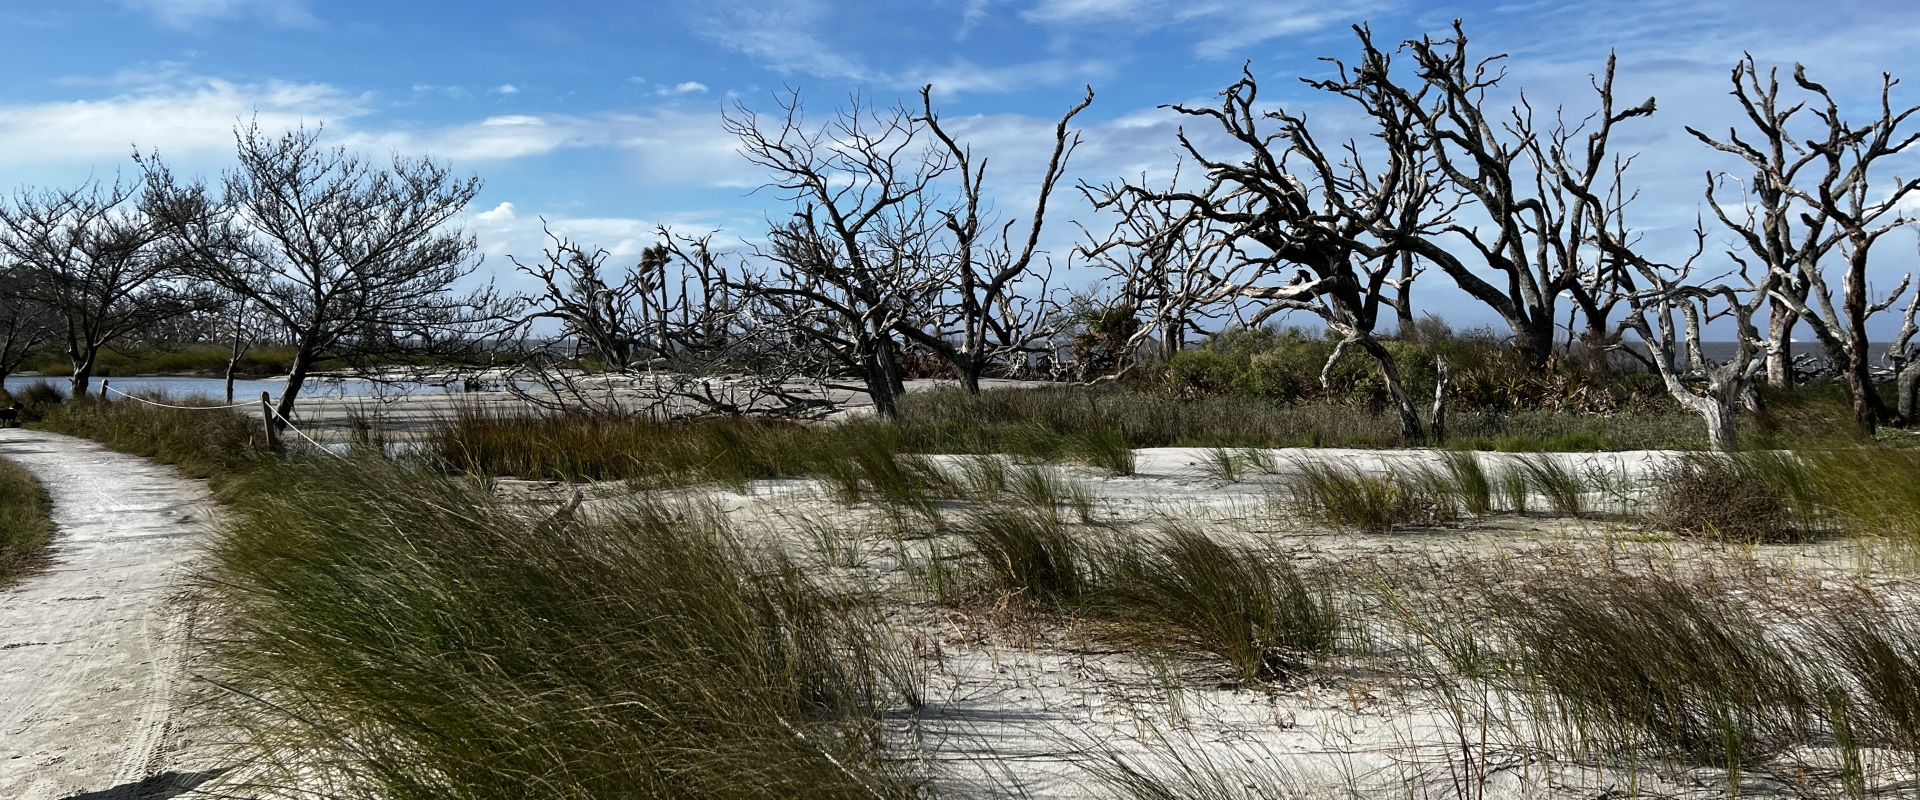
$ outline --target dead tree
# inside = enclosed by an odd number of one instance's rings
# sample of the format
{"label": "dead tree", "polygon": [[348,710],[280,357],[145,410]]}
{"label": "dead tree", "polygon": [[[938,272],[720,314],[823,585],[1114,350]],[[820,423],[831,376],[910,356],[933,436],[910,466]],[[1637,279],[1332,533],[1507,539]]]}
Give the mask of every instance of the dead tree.
{"label": "dead tree", "polygon": [[[1217,291],[1216,278],[1231,252],[1226,226],[1197,212],[1191,204],[1169,199],[1180,182],[1178,167],[1164,189],[1152,192],[1122,192],[1120,185],[1081,186],[1090,203],[1114,213],[1113,225],[1101,234],[1081,227],[1084,242],[1078,252],[1117,281],[1110,307],[1143,320],[1117,348],[1115,368],[1097,380],[1117,380],[1135,367],[1135,357],[1149,342],[1158,346],[1157,358],[1167,361],[1183,350],[1189,335],[1204,337],[1220,331],[1223,307],[1207,299]],[[1147,185],[1144,174],[1133,186]]]}
{"label": "dead tree", "polygon": [[988,158],[975,159],[971,147],[960,143],[943,128],[931,102],[931,84],[921,89],[923,115],[919,120],[940,143],[959,178],[959,208],[939,210],[949,242],[940,255],[951,262],[936,269],[949,283],[944,287],[937,321],[904,320],[895,330],[907,340],[939,356],[953,367],[965,392],[979,393],[981,378],[992,365],[1018,359],[1041,349],[1034,345],[1048,338],[1047,322],[1060,318],[1048,292],[1051,265],[1035,263],[1048,203],[1081,137],[1068,128],[1073,118],[1093,102],[1092,89],[1055,124],[1052,153],[1041,179],[1033,211],[1017,246],[1011,234],[1018,220],[1010,219],[997,227],[983,217],[983,194]]}
{"label": "dead tree", "polygon": [[[1452,203],[1469,204],[1478,216],[1441,227],[1424,226],[1396,246],[1445,271],[1461,289],[1499,314],[1512,332],[1515,346],[1534,366],[1545,364],[1553,349],[1559,296],[1569,293],[1588,318],[1586,333],[1591,338],[1605,335],[1613,277],[1603,271],[1611,262],[1589,251],[1591,206],[1617,190],[1610,137],[1615,125],[1654,113],[1654,99],[1620,110],[1613,100],[1613,57],[1593,84],[1601,108],[1570,126],[1562,115],[1548,132],[1537,130],[1533,110],[1524,97],[1509,109],[1489,108],[1488,94],[1506,78],[1501,55],[1476,60],[1468,55],[1468,39],[1458,19],[1449,38],[1428,37],[1403,43],[1416,64],[1417,80],[1398,81],[1388,69],[1368,70],[1356,76],[1370,90],[1393,100],[1372,105],[1376,129],[1403,128],[1402,141],[1433,162]],[[1367,63],[1387,63],[1365,27],[1356,27]],[[1454,241],[1466,242],[1464,257]]]}
{"label": "dead tree", "polygon": [[826,126],[808,127],[796,92],[780,100],[781,115],[769,121],[742,105],[723,118],[727,130],[737,138],[747,159],[773,176],[769,185],[796,208],[787,220],[770,225],[766,244],[755,248],[750,262],[728,286],[745,301],[778,316],[762,323],[786,325],[789,337],[822,356],[823,375],[853,376],[880,416],[893,418],[903,386],[896,336],[915,316],[936,303],[945,288],[955,283],[950,260],[937,258],[934,249],[943,209],[935,209],[932,186],[954,168],[947,152],[923,144],[926,121],[902,107],[879,113],[856,98]]}
{"label": "dead tree", "polygon": [[[781,329],[761,322],[779,315],[755,312],[730,289],[735,280],[719,265],[708,237],[677,236],[662,228],[659,242],[645,250],[633,265],[617,272],[606,267],[609,254],[549,232],[550,244],[538,262],[513,262],[543,285],[522,322],[518,355],[508,372],[508,389],[528,402],[551,410],[664,418],[718,414],[798,415],[831,407],[825,398],[793,386],[810,360],[789,350]],[[559,324],[556,330],[539,329],[547,322]]]}
{"label": "dead tree", "polygon": [[1195,190],[1156,191],[1124,184],[1100,203],[1115,208],[1128,194],[1151,205],[1170,201],[1179,209],[1172,219],[1201,218],[1220,224],[1227,254],[1206,277],[1209,301],[1256,304],[1246,324],[1258,325],[1278,313],[1301,311],[1317,315],[1341,340],[1328,364],[1355,346],[1372,358],[1380,369],[1408,442],[1426,438],[1418,410],[1404,388],[1394,356],[1374,335],[1382,307],[1392,308],[1400,265],[1397,245],[1449,220],[1449,209],[1438,203],[1428,155],[1403,136],[1412,126],[1397,98],[1381,91],[1371,77],[1389,70],[1388,55],[1369,47],[1365,59],[1353,69],[1339,64],[1337,79],[1309,83],[1317,88],[1350,97],[1376,118],[1394,121],[1379,127],[1383,156],[1377,165],[1369,163],[1359,143],[1349,140],[1331,154],[1316,141],[1303,116],[1283,110],[1258,111],[1258,84],[1250,71],[1223,92],[1219,108],[1171,106],[1177,112],[1215,122],[1235,145],[1232,155],[1206,155],[1181,129],[1179,139],[1184,155],[1206,170],[1206,185]]}
{"label": "dead tree", "polygon": [[[1764,341],[1753,321],[1770,296],[1772,272],[1754,282],[1743,268],[1739,273],[1744,282],[1686,283],[1699,250],[1684,265],[1672,268],[1642,260],[1634,263],[1639,283],[1625,288],[1629,309],[1621,323],[1621,330],[1635,332],[1668,391],[1682,407],[1702,417],[1712,448],[1720,452],[1737,449],[1737,413],[1753,392],[1755,380],[1768,360]],[[1717,362],[1705,357],[1703,343],[1706,325],[1723,318],[1734,328],[1735,351],[1728,359]]]}
{"label": "dead tree", "polygon": [[1920,312],[1920,290],[1910,296],[1902,317],[1902,326],[1891,342],[1887,354],[1896,385],[1896,405],[1899,424],[1912,426],[1918,418],[1915,414],[1920,414],[1920,352],[1916,352],[1913,340],[1920,331],[1920,321],[1915,318]]}
{"label": "dead tree", "polygon": [[58,319],[49,308],[37,301],[37,294],[32,288],[36,279],[32,274],[16,266],[0,266],[0,384],[25,362],[41,353],[45,345],[49,344],[56,338]]}
{"label": "dead tree", "polygon": [[[1912,222],[1899,207],[1920,185],[1920,179],[1902,180],[1895,176],[1891,187],[1871,185],[1881,174],[1875,164],[1920,140],[1920,132],[1902,132],[1902,127],[1920,106],[1896,109],[1889,98],[1897,80],[1883,73],[1878,115],[1859,125],[1846,120],[1830,92],[1795,65],[1793,82],[1808,98],[1784,108],[1776,71],[1768,70],[1764,83],[1751,55],[1733,68],[1733,92],[1757,135],[1745,138],[1734,128],[1721,140],[1689,128],[1702,143],[1745,159],[1753,170],[1737,202],[1721,202],[1715,195],[1715,186],[1738,181],[1709,174],[1708,197],[1723,225],[1738,234],[1750,255],[1775,275],[1770,293],[1775,309],[1770,331],[1770,381],[1790,382],[1790,334],[1795,321],[1804,321],[1824,348],[1829,366],[1843,376],[1852,395],[1856,422],[1864,432],[1894,418],[1874,390],[1867,329],[1868,319],[1895,304],[1908,283],[1878,301],[1870,297],[1866,271],[1873,246],[1887,233]],[[1804,129],[1797,127],[1796,118],[1810,120]],[[1833,282],[1838,278],[1838,304]]]}
{"label": "dead tree", "polygon": [[317,362],[330,358],[367,370],[423,356],[460,356],[503,325],[513,306],[485,287],[462,293],[455,288],[477,269],[474,240],[456,227],[456,219],[480,188],[478,178],[460,178],[432,159],[397,157],[381,167],[343,149],[322,146],[318,130],[299,129],[274,136],[253,125],[235,131],[239,165],[224,176],[218,196],[205,185],[178,182],[157,159],[146,159],[149,181],[164,197],[162,216],[173,258],[193,276],[247,300],[289,335],[296,352],[276,411],[284,422]]}
{"label": "dead tree", "polygon": [[539,261],[527,262],[508,256],[517,269],[540,282],[543,291],[534,296],[527,320],[550,320],[559,323],[558,338],[572,341],[595,356],[607,371],[627,371],[666,356],[676,333],[671,320],[676,312],[685,314],[686,276],[681,276],[678,296],[669,295],[675,287],[667,272],[669,260],[665,243],[645,249],[635,264],[617,275],[607,274],[607,251],[588,248],[545,229],[550,244]]}
{"label": "dead tree", "polygon": [[[1707,201],[1722,225],[1740,239],[1749,257],[1777,275],[1775,292],[1784,297],[1769,304],[1767,381],[1781,388],[1793,384],[1792,334],[1799,318],[1796,309],[1807,300],[1806,266],[1820,263],[1837,241],[1828,234],[1829,218],[1812,212],[1818,204],[1805,188],[1804,172],[1818,172],[1821,153],[1804,145],[1789,128],[1806,103],[1782,106],[1777,70],[1767,70],[1765,80],[1750,54],[1732,69],[1733,94],[1756,135],[1742,136],[1738,128],[1730,128],[1725,139],[1717,139],[1688,126],[1687,131],[1709,147],[1739,156],[1752,170],[1744,180],[1727,173],[1708,173],[1706,185]],[[1721,200],[1722,187],[1737,187],[1738,197],[1731,201]]]}
{"label": "dead tree", "polygon": [[171,278],[174,266],[155,246],[161,235],[137,186],[91,182],[71,190],[21,191],[0,207],[0,252],[25,280],[7,292],[46,309],[59,318],[57,335],[73,365],[69,388],[76,397],[86,393],[101,349],[123,338],[196,307],[196,295]]}

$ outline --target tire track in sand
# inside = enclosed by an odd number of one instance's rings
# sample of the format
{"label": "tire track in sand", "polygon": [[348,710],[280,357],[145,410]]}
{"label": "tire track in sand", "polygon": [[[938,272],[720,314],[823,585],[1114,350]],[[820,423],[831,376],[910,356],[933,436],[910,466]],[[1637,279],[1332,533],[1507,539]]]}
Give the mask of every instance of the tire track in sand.
{"label": "tire track in sand", "polygon": [[0,799],[49,800],[78,796],[133,799],[152,787],[139,785],[170,767],[176,754],[168,751],[190,611],[180,593],[187,566],[208,530],[209,497],[202,484],[178,477],[171,469],[79,439],[37,431],[0,429],[0,455],[27,467],[51,494],[55,526],[50,567],[0,594]]}

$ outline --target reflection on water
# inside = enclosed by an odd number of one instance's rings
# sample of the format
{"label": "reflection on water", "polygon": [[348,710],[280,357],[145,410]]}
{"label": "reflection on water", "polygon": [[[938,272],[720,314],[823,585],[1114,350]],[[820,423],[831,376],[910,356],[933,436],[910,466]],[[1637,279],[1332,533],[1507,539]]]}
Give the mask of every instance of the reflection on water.
{"label": "reflection on water", "polygon": [[[98,394],[102,380],[109,381],[112,389],[127,393],[160,392],[176,398],[196,397],[219,402],[225,398],[225,380],[217,378],[179,377],[113,377],[93,380],[89,391]],[[391,397],[413,394],[444,394],[449,387],[420,383],[376,383],[371,381],[309,378],[301,390],[301,398]],[[276,398],[284,391],[285,381],[280,379],[234,381],[234,396],[237,402],[256,399],[264,392]],[[4,381],[4,388],[11,393],[16,393],[36,383],[50,385],[64,395],[70,383],[65,377],[11,376]]]}

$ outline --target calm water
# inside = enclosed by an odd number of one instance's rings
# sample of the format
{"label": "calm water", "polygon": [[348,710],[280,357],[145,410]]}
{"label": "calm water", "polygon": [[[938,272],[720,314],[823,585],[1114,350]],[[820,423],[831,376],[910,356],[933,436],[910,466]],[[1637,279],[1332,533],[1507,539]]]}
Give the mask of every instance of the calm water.
{"label": "calm water", "polygon": [[[225,381],[217,378],[177,377],[113,377],[104,379],[96,378],[90,385],[90,392],[98,394],[102,380],[109,381],[112,389],[129,393],[158,391],[177,398],[196,397],[214,401],[225,400]],[[362,380],[326,380],[310,378],[302,388],[301,398],[342,398],[446,393],[447,387],[415,383],[380,384]],[[235,401],[257,400],[262,392],[278,397],[284,390],[285,382],[279,379],[235,380]],[[3,382],[6,390],[15,393],[35,383],[50,385],[64,394],[70,384],[66,377],[10,376]]]}

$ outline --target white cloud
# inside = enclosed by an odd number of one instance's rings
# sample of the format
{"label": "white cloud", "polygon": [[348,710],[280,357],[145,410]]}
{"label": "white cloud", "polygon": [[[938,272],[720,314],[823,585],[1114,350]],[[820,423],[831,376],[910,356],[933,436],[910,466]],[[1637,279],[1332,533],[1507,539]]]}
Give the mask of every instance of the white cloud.
{"label": "white cloud", "polygon": [[709,89],[705,84],[695,81],[686,81],[670,87],[662,85],[656,88],[656,94],[663,95],[680,95],[697,93],[702,94],[706,93]]}
{"label": "white cloud", "polygon": [[503,201],[491,210],[475,214],[476,219],[488,223],[496,224],[510,222],[516,219],[515,207],[513,203]]}
{"label": "white cloud", "polygon": [[206,77],[159,83],[106,98],[31,104],[0,104],[0,164],[116,162],[125,159],[135,146],[159,150],[168,157],[230,152],[232,147],[235,124],[254,119],[265,129],[341,124],[368,113],[369,99],[323,84],[286,83],[240,84]]}
{"label": "white cloud", "polygon": [[429,154],[435,157],[465,162],[505,160],[546,154],[567,147],[583,146],[605,141],[605,137],[596,135],[591,123],[575,118],[558,116],[506,115],[486,118],[478,122],[457,124],[423,131],[405,130],[367,130],[351,132],[340,138],[347,146],[363,150]]}
{"label": "white cloud", "polygon": [[1093,22],[1111,22],[1137,19],[1144,15],[1150,0],[1042,0],[1021,15],[1027,19],[1039,22],[1081,24]]}
{"label": "white cloud", "polygon": [[510,83],[506,83],[494,88],[492,91],[499,94],[508,95],[518,94],[521,90],[516,86]]}
{"label": "white cloud", "polygon": [[209,21],[252,17],[277,25],[297,26],[313,24],[317,21],[308,9],[306,0],[120,0],[121,4],[129,8],[153,14],[160,22],[171,27],[186,28]]}

